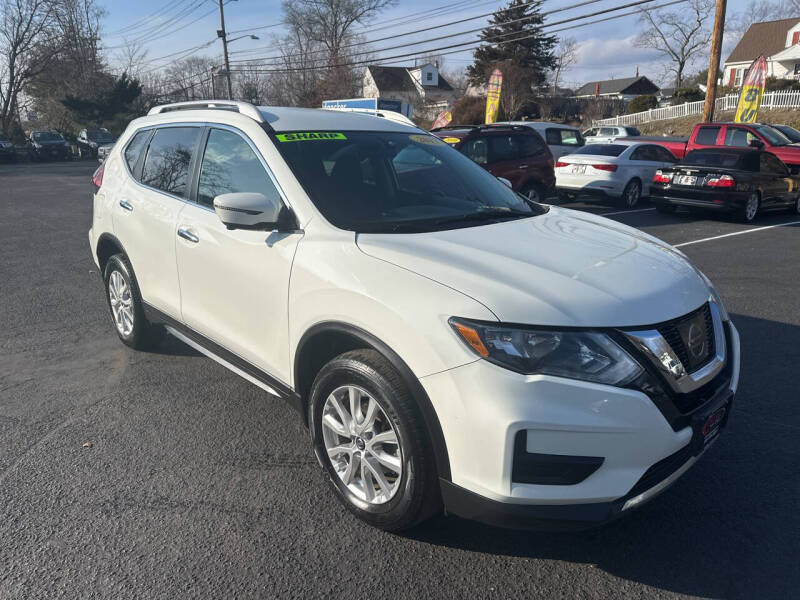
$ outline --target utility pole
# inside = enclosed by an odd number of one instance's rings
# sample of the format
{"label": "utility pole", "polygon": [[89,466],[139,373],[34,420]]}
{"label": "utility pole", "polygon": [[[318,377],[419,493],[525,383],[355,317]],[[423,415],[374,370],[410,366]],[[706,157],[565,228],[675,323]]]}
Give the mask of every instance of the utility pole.
{"label": "utility pole", "polygon": [[227,45],[227,37],[225,29],[224,13],[223,4],[223,0],[218,0],[220,16],[220,30],[217,31],[217,36],[221,38],[223,48],[224,64],[227,86],[227,99],[232,100],[233,98],[230,68]]}
{"label": "utility pole", "polygon": [[705,100],[702,118],[702,122],[708,122],[713,121],[717,87],[717,82],[722,44],[724,31],[724,25],[726,10],[726,0],[716,0],[715,7],[715,16],[712,34],[710,55]]}

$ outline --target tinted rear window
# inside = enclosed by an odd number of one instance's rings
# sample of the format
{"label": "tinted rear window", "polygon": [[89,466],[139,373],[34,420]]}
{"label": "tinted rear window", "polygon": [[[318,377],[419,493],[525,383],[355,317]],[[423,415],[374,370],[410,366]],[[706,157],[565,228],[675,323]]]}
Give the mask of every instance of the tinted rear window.
{"label": "tinted rear window", "polygon": [[195,127],[171,127],[157,130],[150,142],[142,172],[142,183],[178,196],[184,196],[187,187],[189,166],[196,148],[200,129]]}
{"label": "tinted rear window", "polygon": [[628,148],[628,146],[619,144],[593,144],[585,146],[576,151],[573,154],[589,155],[618,156]]}
{"label": "tinted rear window", "polygon": [[695,143],[702,145],[715,145],[718,134],[720,130],[720,127],[701,127],[698,131],[696,136]]}
{"label": "tinted rear window", "polygon": [[683,165],[716,167],[723,168],[737,168],[741,163],[743,154],[734,152],[724,152],[690,151],[679,164]]}

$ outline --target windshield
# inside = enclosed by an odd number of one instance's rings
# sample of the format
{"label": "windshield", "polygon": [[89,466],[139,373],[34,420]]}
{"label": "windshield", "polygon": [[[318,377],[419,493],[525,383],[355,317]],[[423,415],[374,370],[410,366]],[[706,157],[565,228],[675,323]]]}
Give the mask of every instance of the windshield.
{"label": "windshield", "polygon": [[596,155],[617,157],[629,147],[627,145],[617,144],[591,144],[582,147],[571,154],[578,155]]}
{"label": "windshield", "polygon": [[800,142],[800,131],[789,126],[783,125],[773,125],[772,127],[778,130],[785,136],[793,143]]}
{"label": "windshield", "polygon": [[757,125],[753,128],[772,145],[779,146],[790,144],[791,142],[786,136],[779,131],[769,126],[761,125]]}
{"label": "windshield", "polygon": [[546,212],[546,207],[526,201],[493,176],[444,142],[431,135],[387,132],[344,131],[340,132],[288,132],[275,134],[276,146],[320,212],[337,227],[358,232],[421,232],[472,226],[496,221],[530,217]]}
{"label": "windshield", "polygon": [[739,152],[709,151],[702,150],[700,151],[691,151],[678,163],[679,165],[702,166],[725,168],[736,168],[739,164],[743,154]]}
{"label": "windshield", "polygon": [[37,141],[60,141],[64,139],[58,134],[51,132],[35,132],[32,137]]}
{"label": "windshield", "polygon": [[110,143],[115,141],[115,137],[110,132],[101,130],[87,130],[87,138],[93,141],[100,142],[106,142]]}

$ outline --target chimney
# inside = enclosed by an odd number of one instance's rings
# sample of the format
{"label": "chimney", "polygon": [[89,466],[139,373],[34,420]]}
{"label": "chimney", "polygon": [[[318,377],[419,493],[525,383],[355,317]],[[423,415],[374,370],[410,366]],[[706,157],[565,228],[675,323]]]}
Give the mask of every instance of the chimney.
{"label": "chimney", "polygon": [[596,98],[599,97],[599,82],[596,82],[595,87],[595,96]]}
{"label": "chimney", "polygon": [[636,65],[635,77],[636,75],[637,79],[639,76],[639,72],[638,65]]}

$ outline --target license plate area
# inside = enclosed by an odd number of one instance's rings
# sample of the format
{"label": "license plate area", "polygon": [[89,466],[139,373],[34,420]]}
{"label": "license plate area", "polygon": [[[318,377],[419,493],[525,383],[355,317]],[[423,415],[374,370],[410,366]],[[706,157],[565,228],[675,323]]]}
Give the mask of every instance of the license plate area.
{"label": "license plate area", "polygon": [[722,430],[727,424],[729,418],[731,405],[733,398],[733,393],[729,390],[724,390],[723,393],[718,394],[716,399],[711,403],[709,407],[695,415],[692,420],[693,435],[692,442],[694,446],[695,454],[698,454],[711,445],[717,438]]}
{"label": "license plate area", "polygon": [[697,180],[697,176],[693,175],[679,175],[674,179],[676,179],[675,183],[682,185],[692,186],[696,185]]}
{"label": "license plate area", "polygon": [[586,165],[573,165],[571,170],[572,174],[584,174],[586,170]]}

